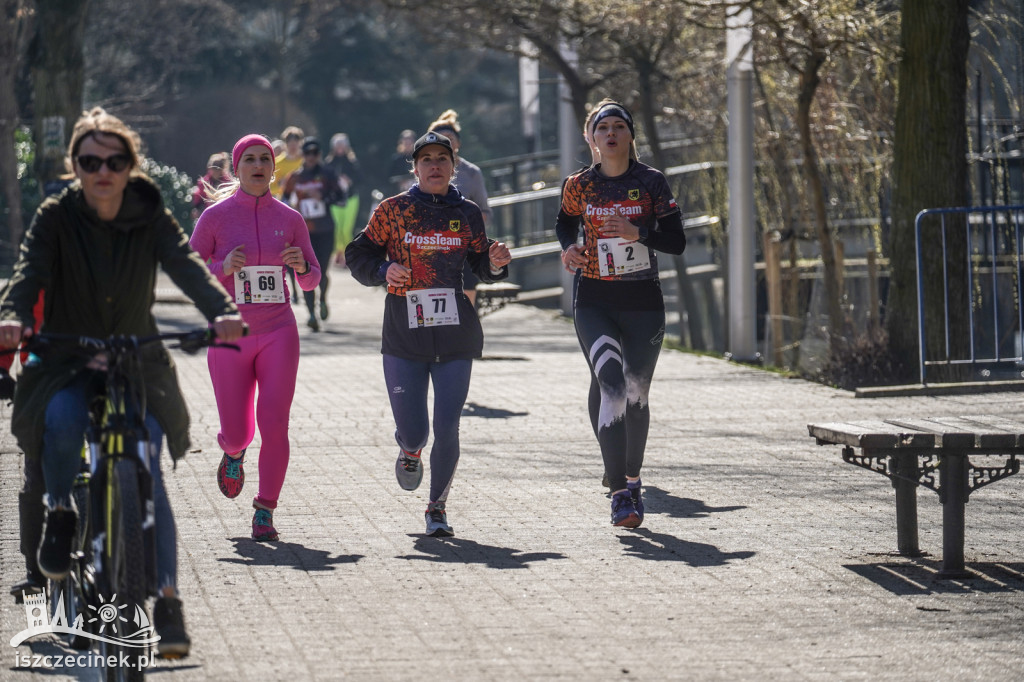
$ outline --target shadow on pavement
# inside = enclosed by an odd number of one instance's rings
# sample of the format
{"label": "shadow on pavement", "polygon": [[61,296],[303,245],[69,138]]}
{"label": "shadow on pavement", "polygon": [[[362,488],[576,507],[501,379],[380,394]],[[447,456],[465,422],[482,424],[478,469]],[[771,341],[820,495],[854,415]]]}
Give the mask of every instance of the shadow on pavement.
{"label": "shadow on pavement", "polygon": [[473,402],[467,402],[463,409],[462,415],[469,417],[494,418],[506,418],[516,416],[526,416],[530,412],[515,412],[499,408],[491,408],[479,405]]}
{"label": "shadow on pavement", "polygon": [[220,558],[218,561],[256,566],[289,566],[298,570],[313,571],[332,571],[336,565],[355,563],[365,556],[356,554],[332,556],[327,551],[310,549],[296,543],[278,541],[269,543],[257,542],[248,537],[228,538],[233,543],[237,558]]}
{"label": "shadow on pavement", "polygon": [[970,578],[940,579],[938,574],[942,566],[941,560],[935,559],[919,558],[912,560],[859,564],[845,564],[846,568],[894,594],[904,596],[910,595],[1024,592],[1024,563],[1000,562],[969,562],[966,566],[967,571],[973,574]]}
{"label": "shadow on pavement", "polygon": [[713,513],[736,511],[747,508],[743,505],[720,507],[709,507],[699,500],[677,497],[655,486],[643,485],[643,499],[647,514],[666,514],[673,518],[704,518]]}
{"label": "shadow on pavement", "polygon": [[693,567],[703,567],[724,565],[730,561],[748,559],[756,554],[751,551],[724,553],[711,544],[686,541],[664,533],[657,533],[645,528],[639,528],[618,537],[625,547],[625,555],[653,561],[682,561]]}
{"label": "shadow on pavement", "polygon": [[421,553],[395,557],[401,559],[431,561],[445,563],[484,564],[489,568],[508,569],[528,568],[529,563],[534,562],[566,558],[564,554],[547,552],[523,553],[516,549],[486,545],[470,540],[456,537],[444,538],[410,535],[415,538],[413,549]]}

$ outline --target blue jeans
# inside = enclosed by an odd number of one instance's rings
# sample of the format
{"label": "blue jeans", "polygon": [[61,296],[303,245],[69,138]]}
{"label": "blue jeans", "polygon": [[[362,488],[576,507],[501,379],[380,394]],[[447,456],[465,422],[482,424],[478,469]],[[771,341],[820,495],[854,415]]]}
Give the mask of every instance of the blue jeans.
{"label": "blue jeans", "polygon": [[[80,469],[81,453],[89,420],[89,403],[97,393],[97,373],[85,369],[75,377],[72,382],[56,393],[47,405],[45,416],[45,428],[42,451],[42,469],[47,493],[54,502],[69,506],[73,484]],[[176,542],[176,529],[172,511],[162,479],[159,460],[163,431],[152,413],[147,413],[145,423],[150,432],[150,462],[155,508],[155,534],[157,561],[158,588],[171,587],[176,588],[177,563]],[[129,417],[134,406],[128,405]]]}

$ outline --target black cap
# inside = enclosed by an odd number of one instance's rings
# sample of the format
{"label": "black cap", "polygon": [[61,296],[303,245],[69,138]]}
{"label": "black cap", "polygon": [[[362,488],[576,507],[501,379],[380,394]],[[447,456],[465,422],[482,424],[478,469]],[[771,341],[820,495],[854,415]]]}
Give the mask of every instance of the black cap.
{"label": "black cap", "polygon": [[412,158],[416,159],[420,150],[424,147],[430,145],[438,145],[442,146],[450,153],[454,156],[454,154],[451,141],[445,136],[436,132],[428,132],[417,140],[413,147]]}
{"label": "black cap", "polygon": [[314,136],[309,136],[304,138],[301,148],[304,153],[311,151],[320,152],[320,146],[319,141]]}

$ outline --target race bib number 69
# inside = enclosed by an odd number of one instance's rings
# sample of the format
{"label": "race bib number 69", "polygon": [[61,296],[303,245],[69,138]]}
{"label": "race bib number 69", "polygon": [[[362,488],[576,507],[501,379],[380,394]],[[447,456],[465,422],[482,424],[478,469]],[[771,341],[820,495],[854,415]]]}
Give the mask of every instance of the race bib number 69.
{"label": "race bib number 69", "polygon": [[246,266],[234,274],[234,300],[236,304],[265,303],[281,303],[285,302],[283,274],[280,266]]}

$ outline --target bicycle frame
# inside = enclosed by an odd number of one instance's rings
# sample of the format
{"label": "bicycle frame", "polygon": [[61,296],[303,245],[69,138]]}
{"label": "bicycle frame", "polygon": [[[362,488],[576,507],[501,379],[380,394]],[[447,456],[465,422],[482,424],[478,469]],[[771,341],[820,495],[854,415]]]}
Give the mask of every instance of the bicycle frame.
{"label": "bicycle frame", "polygon": [[[92,470],[93,553],[97,577],[110,595],[117,591],[120,576],[111,575],[111,567],[103,565],[103,559],[116,556],[118,537],[107,530],[116,526],[114,515],[120,512],[117,502],[118,486],[132,482],[136,483],[142,516],[141,523],[143,531],[145,572],[144,593],[136,596],[142,600],[157,593],[155,542],[155,511],[149,453],[149,431],[145,424],[145,390],[134,391],[131,377],[137,368],[128,366],[139,359],[129,354],[129,347],[112,344],[103,393],[95,398],[91,407],[90,426],[86,433],[86,440],[91,454]],[[134,346],[134,352],[141,348],[131,338],[124,341]],[[119,475],[127,475],[127,481],[118,482]],[[118,468],[125,470],[118,475]]]}

